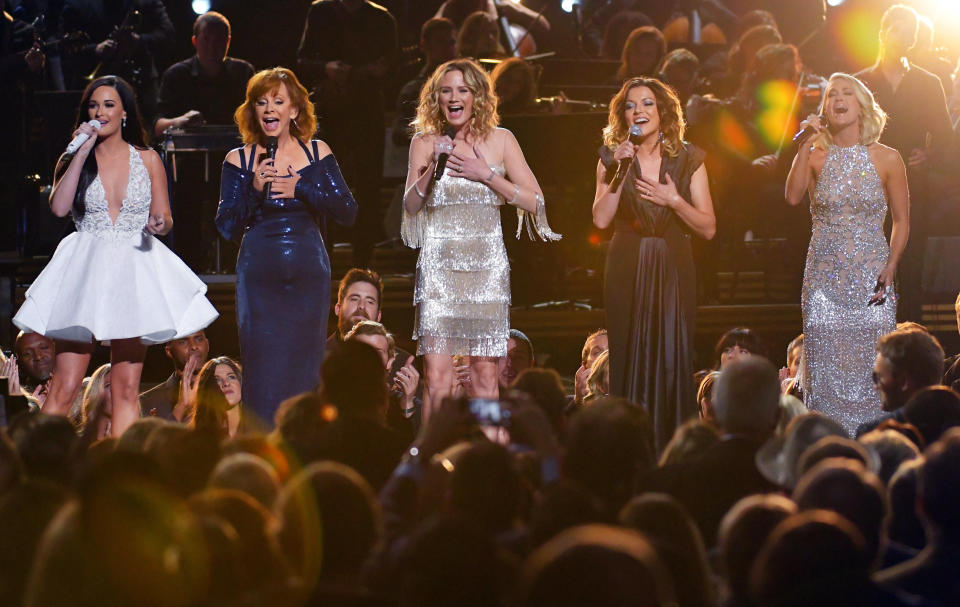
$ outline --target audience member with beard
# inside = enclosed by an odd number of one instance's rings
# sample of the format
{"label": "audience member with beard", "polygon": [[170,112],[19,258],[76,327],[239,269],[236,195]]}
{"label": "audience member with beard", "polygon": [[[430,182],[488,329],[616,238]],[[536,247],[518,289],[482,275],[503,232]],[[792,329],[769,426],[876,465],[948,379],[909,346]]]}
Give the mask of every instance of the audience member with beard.
{"label": "audience member with beard", "polygon": [[209,341],[202,330],[185,337],[168,342],[164,347],[166,355],[174,365],[173,373],[166,381],[143,393],[139,396],[141,416],[155,416],[169,421],[180,422],[188,422],[191,411],[190,403],[193,398],[184,398],[185,392],[189,393],[203,364],[207,361],[209,354]]}

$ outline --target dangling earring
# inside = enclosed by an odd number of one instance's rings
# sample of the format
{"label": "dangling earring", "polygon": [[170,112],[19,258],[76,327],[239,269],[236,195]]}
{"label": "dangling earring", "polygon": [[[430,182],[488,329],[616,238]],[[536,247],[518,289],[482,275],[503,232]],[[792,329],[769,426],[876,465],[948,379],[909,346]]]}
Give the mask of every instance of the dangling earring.
{"label": "dangling earring", "polygon": [[660,131],[658,131],[658,138],[657,140],[658,144],[662,144],[664,138],[662,130]]}
{"label": "dangling earring", "polygon": [[127,119],[125,115],[122,119],[122,127],[125,128],[126,126]]}
{"label": "dangling earring", "polygon": [[294,118],[291,120],[295,128],[299,131],[299,126],[296,120],[296,118]]}

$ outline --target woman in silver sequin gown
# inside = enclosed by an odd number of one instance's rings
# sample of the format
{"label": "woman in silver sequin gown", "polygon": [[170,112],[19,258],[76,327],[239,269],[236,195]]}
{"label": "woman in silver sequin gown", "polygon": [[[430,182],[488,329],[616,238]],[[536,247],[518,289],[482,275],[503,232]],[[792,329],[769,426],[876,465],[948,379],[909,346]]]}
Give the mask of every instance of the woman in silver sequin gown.
{"label": "woman in silver sequin gown", "polygon": [[[497,398],[497,359],[506,355],[510,300],[509,265],[501,233],[499,208],[505,201],[517,208],[522,222],[526,217],[528,228],[546,240],[560,239],[547,225],[542,192],[512,133],[498,127],[496,100],[488,74],[472,60],[453,60],[438,67],[422,88],[414,124],[416,134],[411,141],[402,231],[406,245],[420,248],[414,295],[416,312],[413,335],[425,365],[424,416],[428,415],[451,390],[454,378],[452,355],[469,356],[473,396]],[[437,165],[445,155],[448,159],[439,179],[434,179]]]}
{"label": "woman in silver sequin gown", "polygon": [[[909,202],[904,164],[897,151],[877,143],[886,118],[867,88],[853,76],[834,73],[826,89],[820,115],[826,117],[826,126],[814,115],[803,123],[818,130],[813,143],[802,142],[786,182],[786,200],[797,205],[809,191],[813,228],[805,270],[802,294],[804,353],[800,373],[807,406],[841,422],[851,434],[859,424],[880,414],[881,404],[871,378],[876,344],[881,336],[895,329],[896,299],[892,281],[907,241]],[[893,225],[889,246],[884,236],[883,221],[889,207]]]}

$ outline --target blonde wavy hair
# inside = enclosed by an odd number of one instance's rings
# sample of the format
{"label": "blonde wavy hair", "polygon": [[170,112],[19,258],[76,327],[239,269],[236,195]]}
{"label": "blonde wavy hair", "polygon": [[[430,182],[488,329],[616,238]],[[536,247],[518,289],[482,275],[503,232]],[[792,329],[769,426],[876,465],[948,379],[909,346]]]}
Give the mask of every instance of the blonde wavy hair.
{"label": "blonde wavy hair", "polygon": [[[109,388],[106,384],[106,379],[111,369],[111,364],[107,363],[97,368],[92,375],[83,393],[80,423],[81,428],[86,428],[88,424],[93,424],[102,417],[111,417],[111,413],[104,411]],[[96,428],[92,429],[96,432]]]}
{"label": "blonde wavy hair", "polygon": [[[886,124],[887,115],[878,104],[869,88],[861,81],[854,76],[844,73],[835,73],[830,76],[818,113],[823,116],[830,89],[837,80],[844,80],[853,86],[854,94],[860,106],[860,113],[858,121],[860,130],[860,145],[868,145],[878,142]],[[833,136],[827,128],[814,139],[813,146],[826,151],[833,142]]]}
{"label": "blonde wavy hair", "polygon": [[292,105],[298,109],[298,116],[290,123],[290,135],[306,143],[314,136],[317,126],[314,104],[309,100],[309,93],[290,69],[279,67],[258,71],[247,83],[245,101],[235,110],[234,118],[245,144],[255,143],[265,147],[267,137],[260,126],[255,109],[257,101],[266,94],[276,92],[281,84],[285,85]]}
{"label": "blonde wavy hair", "polygon": [[632,89],[643,86],[649,88],[654,94],[661,125],[660,129],[662,134],[661,145],[668,156],[676,157],[682,148],[685,129],[685,123],[679,98],[672,88],[657,79],[648,77],[636,77],[626,81],[611,101],[607,126],[603,130],[604,144],[612,149],[627,139],[630,126],[624,116],[628,94]]}
{"label": "blonde wavy hair", "polygon": [[499,117],[497,109],[498,101],[489,75],[478,63],[469,59],[454,59],[438,66],[421,89],[416,118],[410,123],[415,135],[442,134],[446,121],[443,110],[440,106],[440,82],[447,73],[453,71],[460,71],[467,86],[473,95],[473,110],[469,125],[470,133],[478,138],[483,139],[495,130],[499,124]]}

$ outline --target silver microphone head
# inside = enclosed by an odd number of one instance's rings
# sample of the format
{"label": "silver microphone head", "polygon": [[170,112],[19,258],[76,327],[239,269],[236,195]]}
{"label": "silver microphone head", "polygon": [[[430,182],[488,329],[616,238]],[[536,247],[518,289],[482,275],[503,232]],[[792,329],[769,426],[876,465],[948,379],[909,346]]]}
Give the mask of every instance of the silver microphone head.
{"label": "silver microphone head", "polygon": [[639,124],[632,124],[629,129],[629,139],[632,143],[636,144],[643,135],[642,126]]}

